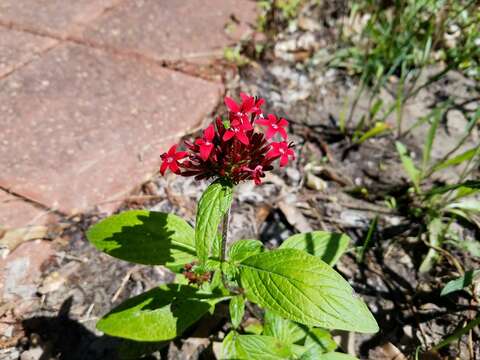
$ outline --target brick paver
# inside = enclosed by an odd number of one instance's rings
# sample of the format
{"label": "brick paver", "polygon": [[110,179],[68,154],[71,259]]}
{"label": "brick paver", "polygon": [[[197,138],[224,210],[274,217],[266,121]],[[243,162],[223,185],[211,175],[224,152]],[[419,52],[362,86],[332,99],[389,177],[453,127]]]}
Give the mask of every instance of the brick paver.
{"label": "brick paver", "polygon": [[90,21],[101,15],[104,11],[119,3],[119,0],[0,0],[0,23],[7,25],[13,25],[20,28],[25,28],[42,33],[49,33],[60,36],[64,36],[73,30],[80,24]]}
{"label": "brick paver", "polygon": [[0,27],[0,78],[6,75],[16,69],[40,56],[43,52],[55,46],[59,41],[49,38],[37,36],[24,32],[22,32]]}
{"label": "brick paver", "polygon": [[0,229],[4,227],[14,228],[19,227],[23,227],[30,224],[42,224],[48,222],[48,212],[25,201],[20,198],[11,195],[1,190],[0,191]]}
{"label": "brick paver", "polygon": [[238,41],[248,28],[246,24],[254,24],[256,20],[256,5],[253,1],[223,0],[144,0],[140,1],[126,1],[87,25],[82,35],[83,39],[118,49],[132,51],[160,60],[175,60],[179,59],[194,60],[214,57],[223,54],[224,47]]}
{"label": "brick paver", "polygon": [[198,126],[220,101],[223,86],[156,65],[154,60],[168,60],[167,67],[178,68],[170,62],[181,60],[196,66],[198,60],[212,59],[222,54],[224,47],[233,43],[246,33],[249,23],[255,23],[255,2],[247,0],[109,0],[0,0],[0,111],[0,225],[9,227],[24,226],[41,217],[43,210],[8,194],[5,189],[49,208],[71,213],[86,211],[97,205],[115,204],[154,171],[159,163],[159,154],[182,135]]}
{"label": "brick paver", "polygon": [[147,64],[138,64],[134,61],[119,58],[102,51],[74,45],[63,45],[49,52],[40,60],[26,66],[0,82],[0,103],[3,107],[2,122],[6,127],[0,134],[0,187],[6,188],[48,206],[68,213],[87,210],[93,205],[119,198],[138,184],[158,165],[160,151],[190,129],[194,128],[217,104],[222,89],[220,85]]}

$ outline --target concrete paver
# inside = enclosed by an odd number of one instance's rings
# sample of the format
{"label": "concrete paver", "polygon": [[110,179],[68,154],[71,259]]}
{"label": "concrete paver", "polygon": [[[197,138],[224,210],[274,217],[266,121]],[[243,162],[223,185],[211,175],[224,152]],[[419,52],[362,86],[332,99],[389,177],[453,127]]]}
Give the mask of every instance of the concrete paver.
{"label": "concrete paver", "polygon": [[46,54],[39,60],[27,65],[0,81],[0,99],[3,129],[0,133],[0,186],[50,207],[68,213],[88,210],[94,205],[120,198],[141,182],[145,176],[155,170],[162,150],[184,133],[198,125],[203,118],[210,113],[220,99],[223,86],[152,65],[117,57],[103,51],[70,44],[58,46]]}
{"label": "concrete paver", "polygon": [[194,60],[214,57],[223,54],[223,48],[239,40],[248,30],[248,24],[254,24],[256,20],[256,3],[248,0],[174,0],[136,0],[134,1],[125,1],[95,20],[87,24],[81,36],[85,40],[122,50],[132,51],[159,60]]}

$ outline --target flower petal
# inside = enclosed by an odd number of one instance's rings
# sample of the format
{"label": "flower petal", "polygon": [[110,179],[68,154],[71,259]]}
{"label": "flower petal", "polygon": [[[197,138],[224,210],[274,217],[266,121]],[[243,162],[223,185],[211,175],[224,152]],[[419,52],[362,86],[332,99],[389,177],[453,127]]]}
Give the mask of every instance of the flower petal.
{"label": "flower petal", "polygon": [[245,131],[253,130],[253,126],[252,125],[248,119],[248,116],[242,123],[241,128]]}
{"label": "flower petal", "polygon": [[239,141],[245,145],[249,145],[249,140],[245,133],[242,131],[240,131],[236,133],[236,137]]}
{"label": "flower petal", "polygon": [[256,120],[256,123],[263,126],[268,126],[270,125],[270,121],[266,119],[264,119],[260,118]]}
{"label": "flower petal", "polygon": [[175,159],[178,160],[180,160],[188,156],[188,153],[184,151],[180,151],[182,152],[177,152],[175,155]]}
{"label": "flower petal", "polygon": [[215,130],[213,124],[210,124],[204,131],[204,136],[207,141],[211,142],[213,139],[215,135]]}
{"label": "flower petal", "polygon": [[180,170],[177,162],[175,161],[174,161],[169,164],[169,166],[170,170],[175,173],[178,174],[180,173]]}
{"label": "flower petal", "polygon": [[235,134],[236,133],[230,130],[227,130],[224,135],[223,137],[223,141],[227,141],[229,140],[233,137],[234,137]]}
{"label": "flower petal", "polygon": [[268,120],[272,123],[276,123],[277,121],[277,119],[275,115],[273,114],[268,114],[268,117],[267,115]]}
{"label": "flower petal", "polygon": [[225,104],[229,109],[230,111],[235,112],[239,112],[240,110],[240,108],[238,104],[231,98],[227,96],[224,99]]}
{"label": "flower petal", "polygon": [[177,145],[175,144],[176,145],[172,145],[170,149],[169,149],[167,153],[169,154],[167,155],[174,156],[176,152],[176,149]]}
{"label": "flower petal", "polygon": [[288,125],[288,121],[286,119],[282,118],[278,121],[278,126],[283,127],[289,126]]}
{"label": "flower petal", "polygon": [[164,176],[166,171],[168,167],[168,163],[165,161],[163,161],[160,168],[160,172],[162,176]]}
{"label": "flower petal", "polygon": [[284,140],[287,140],[288,135],[287,134],[286,130],[284,128],[280,127],[277,129],[281,136]]}
{"label": "flower petal", "polygon": [[242,102],[245,102],[251,97],[247,94],[242,92],[241,91],[240,96],[242,100]]}
{"label": "flower petal", "polygon": [[208,159],[213,148],[213,144],[208,144],[210,145],[204,145],[200,146],[200,156],[204,161],[208,160]]}
{"label": "flower petal", "polygon": [[280,161],[280,166],[283,167],[288,164],[289,158],[288,160],[288,156],[289,155],[285,154],[281,156]]}
{"label": "flower petal", "polygon": [[277,131],[277,130],[271,127],[269,127],[268,130],[267,130],[265,135],[266,139],[269,139],[273,137]]}

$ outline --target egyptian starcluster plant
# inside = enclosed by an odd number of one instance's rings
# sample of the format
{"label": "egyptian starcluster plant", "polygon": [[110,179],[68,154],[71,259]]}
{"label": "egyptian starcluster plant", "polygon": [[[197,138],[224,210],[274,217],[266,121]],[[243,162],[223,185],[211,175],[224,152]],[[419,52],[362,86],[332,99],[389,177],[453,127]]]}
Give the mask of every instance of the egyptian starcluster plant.
{"label": "egyptian starcluster plant", "polygon": [[[262,111],[263,100],[242,93],[240,104],[226,96],[225,103],[229,111],[226,118],[219,117],[205,129],[197,140],[184,142],[185,151],[179,151],[175,144],[162,156],[160,172],[163,176],[169,170],[181,176],[194,176],[197,180],[207,179],[211,182],[199,200],[194,228],[181,218],[173,214],[141,210],[131,210],[107,218],[92,227],[86,235],[94,246],[112,256],[131,262],[150,265],[163,265],[177,274],[174,283],[159,286],[128,300],[103,317],[97,324],[98,329],[110,335],[142,342],[160,342],[174,339],[209,312],[213,313],[217,304],[229,300],[230,330],[216,354],[220,359],[353,359],[348,355],[335,352],[336,346],[328,330],[335,329],[371,333],[378,331],[378,325],[364,302],[354,292],[346,280],[332,268],[349,244],[347,235],[317,231],[294,235],[283,242],[277,250],[266,250],[261,241],[250,239],[237,240],[227,249],[228,224],[235,185],[243,181],[253,181],[259,186],[267,171],[272,170],[277,163],[281,168],[295,158],[294,146],[287,136],[287,120]],[[247,304],[254,304],[263,310],[263,327],[253,332],[242,323]]]}

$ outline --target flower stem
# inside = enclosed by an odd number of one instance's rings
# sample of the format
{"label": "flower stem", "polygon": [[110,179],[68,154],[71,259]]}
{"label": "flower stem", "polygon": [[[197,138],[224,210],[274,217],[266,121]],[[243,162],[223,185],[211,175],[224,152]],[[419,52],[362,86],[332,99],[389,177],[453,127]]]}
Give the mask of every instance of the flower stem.
{"label": "flower stem", "polygon": [[220,267],[222,282],[225,288],[234,294],[238,294],[238,289],[229,285],[224,272],[224,267],[223,265],[226,259],[226,253],[228,237],[228,233],[230,216],[230,207],[223,217],[222,228],[221,251],[220,263]]}
{"label": "flower stem", "polygon": [[230,208],[229,208],[223,217],[222,228],[221,250],[221,264],[222,262],[222,265],[226,258],[226,251],[228,236],[228,232],[230,216]]}

